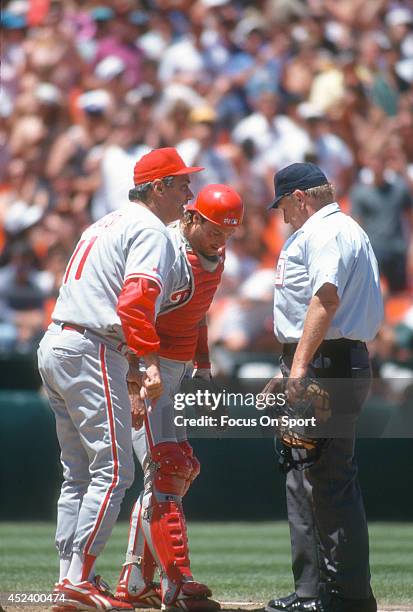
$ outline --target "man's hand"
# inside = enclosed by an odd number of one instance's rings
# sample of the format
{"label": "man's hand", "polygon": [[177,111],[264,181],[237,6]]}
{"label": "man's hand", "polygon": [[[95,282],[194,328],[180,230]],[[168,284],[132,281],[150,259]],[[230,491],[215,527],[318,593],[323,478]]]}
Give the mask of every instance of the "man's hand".
{"label": "man's hand", "polygon": [[139,396],[143,400],[149,400],[154,406],[154,402],[163,394],[163,388],[160,371],[159,358],[157,353],[148,353],[143,356],[146,368],[146,372],[141,372],[139,369],[139,361],[134,355],[128,356],[129,366],[129,371],[127,375],[127,382],[135,382],[140,388]]}
{"label": "man's hand", "polygon": [[143,372],[139,370],[139,362],[133,362],[129,361],[129,369],[126,378],[128,383],[134,383],[140,387],[142,386],[143,382]]}
{"label": "man's hand", "polygon": [[286,393],[288,403],[290,407],[294,408],[298,404],[307,402],[311,404],[315,416],[318,422],[322,423],[327,421],[331,416],[330,399],[328,391],[324,389],[320,380],[310,378],[306,376],[307,372],[304,369],[294,368],[290,371],[295,373],[294,377],[290,376],[287,382]]}
{"label": "man's hand", "polygon": [[305,393],[305,381],[307,374],[307,368],[297,365],[293,363],[289,377],[287,383],[286,390],[286,394],[288,402],[292,406],[296,403],[302,400]]}
{"label": "man's hand", "polygon": [[141,428],[143,424],[146,411],[146,408],[144,400],[142,396],[143,388],[141,384],[136,382],[131,382],[127,381],[129,396],[131,406],[132,426],[137,430]]}
{"label": "man's hand", "polygon": [[143,390],[143,383],[144,373],[139,370],[139,360],[133,357],[129,359],[129,370],[127,376],[127,383],[129,396],[131,407],[132,425],[135,429],[139,429],[143,424],[144,417],[146,410],[145,404],[142,396]]}
{"label": "man's hand", "polygon": [[150,401],[153,406],[157,399],[159,399],[163,392],[163,386],[161,378],[159,362],[158,357],[152,359],[148,356],[145,356],[146,368],[143,379],[143,383],[141,396],[142,398]]}
{"label": "man's hand", "polygon": [[[157,399],[159,399],[163,392],[163,386],[161,378],[159,361],[159,357],[157,353],[146,353],[143,358],[145,363],[146,369],[143,380],[143,386],[141,394],[142,399],[150,401],[152,408],[155,404]],[[152,409],[149,406],[149,411]]]}

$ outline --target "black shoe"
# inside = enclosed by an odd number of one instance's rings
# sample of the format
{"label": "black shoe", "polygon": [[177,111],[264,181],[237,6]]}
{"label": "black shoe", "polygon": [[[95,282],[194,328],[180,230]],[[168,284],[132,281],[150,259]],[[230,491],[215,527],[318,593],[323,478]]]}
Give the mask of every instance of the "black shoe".
{"label": "black shoe", "polygon": [[343,598],[336,594],[332,594],[327,608],[328,612],[377,612],[377,604],[376,600],[372,594],[369,598],[363,599],[359,599]]}
{"label": "black shoe", "polygon": [[319,599],[309,598],[301,598],[295,593],[293,593],[286,597],[272,600],[268,603],[265,609],[265,612],[277,612],[281,611],[288,612],[327,612]]}

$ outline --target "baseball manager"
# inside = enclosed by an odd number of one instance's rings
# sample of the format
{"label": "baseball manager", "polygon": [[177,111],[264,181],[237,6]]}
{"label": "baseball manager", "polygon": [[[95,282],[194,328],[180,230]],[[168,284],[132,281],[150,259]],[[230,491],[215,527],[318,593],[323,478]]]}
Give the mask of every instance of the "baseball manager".
{"label": "baseball manager", "polygon": [[155,401],[163,392],[158,355],[160,343],[155,327],[158,302],[175,259],[175,252],[165,225],[178,217],[193,195],[189,187],[191,173],[203,170],[198,167],[187,167],[174,148],[163,148],[152,151],[137,161],[134,170],[134,186],[140,186],[141,198],[104,217],[85,230],[68,263],[50,326],[40,344],[38,354],[39,368],[50,403],[55,415],[64,476],[58,507],[56,542],[59,554],[60,576],[54,592],[65,596],[66,609],[75,610],[96,609],[100,610],[133,609],[129,604],[116,600],[95,574],[95,562],[107,542],[117,518],[124,493],[133,481],[134,471],[131,431],[132,421],[128,387],[140,374],[132,368],[138,357],[145,362],[144,397]]}

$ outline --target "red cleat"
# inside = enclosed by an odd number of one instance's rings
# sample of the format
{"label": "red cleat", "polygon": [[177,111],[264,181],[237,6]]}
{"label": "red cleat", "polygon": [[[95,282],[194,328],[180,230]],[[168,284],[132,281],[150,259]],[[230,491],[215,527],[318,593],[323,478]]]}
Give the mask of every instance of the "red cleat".
{"label": "red cleat", "polygon": [[127,602],[135,608],[142,608],[161,609],[161,598],[158,585],[151,583],[145,586],[141,591],[132,592],[133,588],[129,591],[126,582],[120,581],[116,590],[115,597],[121,601]]}
{"label": "red cleat", "polygon": [[106,584],[97,576],[94,583],[86,581],[79,584],[72,584],[67,578],[56,585],[53,592],[55,602],[52,608],[52,612],[67,612],[97,610],[102,611],[110,611],[114,610],[121,611],[129,611],[133,610],[133,606],[117,599],[111,594]]}
{"label": "red cleat", "polygon": [[174,612],[178,611],[191,612],[215,612],[221,608],[220,604],[216,601],[209,598],[212,594],[208,586],[192,581],[182,583],[179,593],[175,600],[170,603],[162,603],[162,612]]}

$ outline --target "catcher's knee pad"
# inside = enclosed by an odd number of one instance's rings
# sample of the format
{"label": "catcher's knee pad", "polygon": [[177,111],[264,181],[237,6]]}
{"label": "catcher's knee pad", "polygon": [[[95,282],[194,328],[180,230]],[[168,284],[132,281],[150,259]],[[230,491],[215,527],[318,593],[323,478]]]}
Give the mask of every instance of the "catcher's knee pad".
{"label": "catcher's knee pad", "polygon": [[183,496],[186,492],[188,479],[189,481],[194,468],[191,460],[182,449],[178,443],[174,442],[163,442],[154,446],[151,451],[151,457],[155,467],[153,480],[155,489],[161,493]]}
{"label": "catcher's knee pad", "polygon": [[180,447],[186,456],[191,462],[192,466],[192,470],[190,475],[186,483],[186,487],[183,496],[187,492],[192,482],[196,479],[200,472],[200,463],[198,459],[193,455],[193,449],[191,445],[190,445],[188,441],[182,441],[178,443]]}

